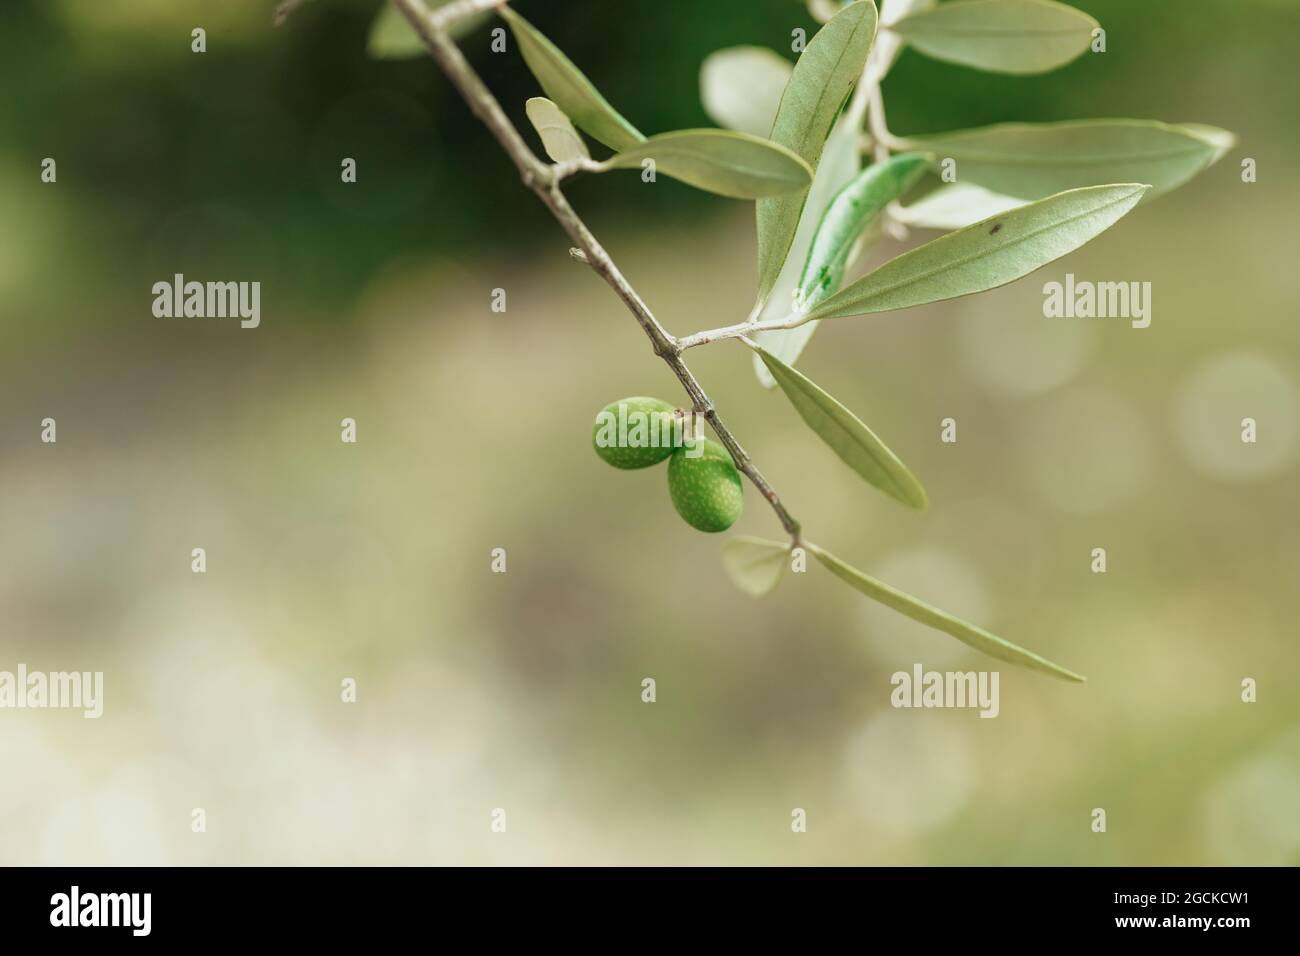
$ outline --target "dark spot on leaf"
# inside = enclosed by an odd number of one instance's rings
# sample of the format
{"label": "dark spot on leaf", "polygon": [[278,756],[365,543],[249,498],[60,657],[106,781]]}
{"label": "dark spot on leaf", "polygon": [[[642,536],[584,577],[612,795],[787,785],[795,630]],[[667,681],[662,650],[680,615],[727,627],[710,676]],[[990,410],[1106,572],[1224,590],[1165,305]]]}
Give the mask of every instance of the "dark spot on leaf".
{"label": "dark spot on leaf", "polygon": [[996,234],[1002,227],[1002,223],[996,223],[991,229],[989,233],[991,235]]}

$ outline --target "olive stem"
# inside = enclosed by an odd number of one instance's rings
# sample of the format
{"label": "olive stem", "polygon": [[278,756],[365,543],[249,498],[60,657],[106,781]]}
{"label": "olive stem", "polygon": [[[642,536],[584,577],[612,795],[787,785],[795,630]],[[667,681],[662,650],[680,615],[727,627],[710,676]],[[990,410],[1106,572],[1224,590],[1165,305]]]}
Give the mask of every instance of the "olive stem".
{"label": "olive stem", "polygon": [[433,11],[427,9],[423,11],[429,18],[431,26],[436,30],[444,31],[458,21],[482,12],[494,9],[504,5],[507,0],[456,0]]}
{"label": "olive stem", "polygon": [[432,55],[474,113],[489,130],[516,167],[525,185],[538,196],[575,245],[583,260],[609,284],[645,332],[655,352],[670,367],[691,399],[694,411],[706,419],[736,465],[766,499],[794,544],[800,542],[800,524],[787,510],[774,489],[718,415],[713,402],[681,358],[682,346],[658,321],[560,190],[562,180],[573,172],[587,168],[585,164],[545,164],[533,153],[488,88],[445,31],[463,17],[502,5],[505,0],[459,0],[431,12],[422,0],[391,0],[397,9],[407,18]]}
{"label": "olive stem", "polygon": [[599,173],[607,171],[607,167],[600,163],[587,157],[581,157],[552,164],[551,169],[554,182],[560,182],[580,172]]}
{"label": "olive stem", "polygon": [[734,325],[703,331],[678,339],[678,346],[681,351],[722,340],[746,336],[756,332],[784,330],[792,329],[810,320],[806,313],[796,311],[777,318],[760,321],[751,320]]}

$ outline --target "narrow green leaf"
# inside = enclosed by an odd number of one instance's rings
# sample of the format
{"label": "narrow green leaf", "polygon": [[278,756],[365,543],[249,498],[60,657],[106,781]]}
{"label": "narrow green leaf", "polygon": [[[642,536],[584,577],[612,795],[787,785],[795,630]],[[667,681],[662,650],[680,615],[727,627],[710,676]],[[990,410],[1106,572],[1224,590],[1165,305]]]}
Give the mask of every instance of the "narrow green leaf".
{"label": "narrow green leaf", "polygon": [[897,257],[823,302],[807,315],[812,320],[896,310],[996,288],[1021,277],[1070,252],[1106,229],[1136,205],[1149,186],[1129,183],[1070,190],[1003,213],[934,240]]}
{"label": "narrow green leaf", "polygon": [[733,198],[750,199],[806,192],[813,176],[807,164],[790,150],[762,138],[732,131],[712,129],[679,130],[654,136],[617,153],[601,164],[605,168],[640,168],[645,158],[653,159],[656,170],[698,188]]}
{"label": "narrow green leaf", "polygon": [[924,509],[927,504],[926,494],[920,483],[892,451],[860,420],[844,406],[801,373],[760,348],[754,348],[801,418],[840,458],[869,483],[901,502],[915,509]]}
{"label": "narrow green leaf", "polygon": [[[776,320],[789,314],[804,262],[823,212],[837,191],[859,171],[861,157],[860,142],[865,103],[853,102],[840,117],[828,139],[814,177],[792,246],[768,300],[759,313],[759,320]],[[819,324],[809,321],[795,328],[761,332],[756,335],[757,341],[772,354],[788,364],[794,365]],[[753,360],[756,375],[764,388],[776,388],[776,383],[756,353]]]}
{"label": "narrow green leaf", "polygon": [[[401,12],[390,3],[384,2],[371,27],[367,42],[367,56],[376,59],[397,59],[414,57],[428,53],[424,43]],[[491,17],[491,11],[484,11],[456,22],[448,33],[453,37],[460,37],[479,27]],[[427,0],[427,6],[435,9],[446,4],[449,0]]]}
{"label": "narrow green leaf", "polygon": [[934,58],[988,71],[1013,74],[1033,74],[1045,72],[1070,62],[1089,48],[1097,21],[1075,8],[1049,0],[966,0],[959,3],[947,3],[906,17],[890,27],[913,47]]}
{"label": "narrow green leaf", "polygon": [[782,577],[788,561],[790,545],[747,536],[737,536],[726,541],[721,548],[724,567],[733,584],[741,591],[753,597],[761,597],[774,589]]}
{"label": "narrow green leaf", "polygon": [[542,97],[534,97],[526,100],[526,114],[541,138],[545,150],[551,161],[560,162],[591,157],[588,148],[566,115],[549,99]]}
{"label": "narrow green leaf", "polygon": [[782,94],[793,71],[792,63],[770,49],[754,46],[737,46],[716,51],[705,59],[701,68],[701,99],[706,112],[719,126],[766,138],[771,132]]}
{"label": "narrow green leaf", "polygon": [[548,39],[527,21],[507,5],[496,9],[510,26],[527,65],[549,98],[580,128],[597,140],[615,150],[627,149],[646,138],[612,107],[573,63]]}
{"label": "narrow green leaf", "polygon": [[[938,157],[955,159],[957,180],[977,184],[1000,194],[1034,200],[1071,188],[1117,182],[1150,182],[1152,197],[1185,183],[1219,157],[1222,138],[1233,135],[1217,128],[1180,126],[1145,120],[1118,119],[1073,121],[1039,124],[1012,123],[912,138],[916,146],[933,152]],[[1219,146],[1208,135],[1210,129],[1219,137]]]}
{"label": "narrow green leaf", "polygon": [[[782,97],[770,139],[794,151],[815,171],[827,138],[845,100],[862,71],[876,31],[877,15],[872,0],[860,0],[846,6],[818,31],[801,54]],[[806,195],[798,194],[759,201],[756,212],[758,245],[758,303],[765,303],[774,287],[798,229]]]}
{"label": "narrow green leaf", "polygon": [[838,290],[843,279],[850,251],[862,235],[868,223],[872,222],[887,205],[911,187],[924,172],[931,157],[917,153],[903,153],[869,167],[844,186],[830,202],[815,233],[795,295],[795,307],[806,312]]}
{"label": "narrow green leaf", "polygon": [[1237,137],[1232,132],[1216,127],[1205,124],[1195,123],[1178,124],[1178,128],[1182,129],[1195,136],[1202,138],[1214,147],[1214,153],[1208,164],[1213,164],[1220,159],[1237,144]]}
{"label": "narrow green leaf", "polygon": [[966,622],[865,574],[811,543],[805,545],[821,564],[846,583],[868,597],[922,624],[941,631],[994,658],[1074,682],[1084,682],[1084,677],[974,625]]}
{"label": "narrow green leaf", "polygon": [[995,193],[972,183],[952,183],[943,185],[921,199],[902,209],[898,216],[907,225],[948,231],[959,229],[1025,204],[1024,200]]}

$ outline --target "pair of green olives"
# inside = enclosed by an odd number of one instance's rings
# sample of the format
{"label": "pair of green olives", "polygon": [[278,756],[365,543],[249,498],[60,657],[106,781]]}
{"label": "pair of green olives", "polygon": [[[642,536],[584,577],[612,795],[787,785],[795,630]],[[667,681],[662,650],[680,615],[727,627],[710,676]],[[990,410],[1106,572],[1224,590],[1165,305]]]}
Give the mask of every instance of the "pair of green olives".
{"label": "pair of green olives", "polygon": [[732,526],[743,510],[743,484],[726,448],[695,433],[695,416],[660,399],[643,396],[633,396],[609,404],[597,414],[593,430],[593,446],[598,456],[614,467],[622,469],[645,468],[668,459],[668,483],[670,497],[677,512],[692,527],[705,532],[721,532]]}

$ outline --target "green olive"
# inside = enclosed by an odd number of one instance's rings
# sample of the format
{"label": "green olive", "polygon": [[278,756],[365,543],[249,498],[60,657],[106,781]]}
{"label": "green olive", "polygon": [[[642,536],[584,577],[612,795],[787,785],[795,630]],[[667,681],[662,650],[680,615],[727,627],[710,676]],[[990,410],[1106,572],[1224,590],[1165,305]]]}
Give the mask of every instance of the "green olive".
{"label": "green olive", "polygon": [[726,449],[715,442],[701,438],[695,447],[682,447],[673,452],[668,466],[668,480],[670,496],[679,515],[694,528],[706,532],[719,532],[728,529],[741,515],[743,508],[743,487],[740,475]]}
{"label": "green olive", "polygon": [[650,466],[667,459],[674,449],[682,446],[685,429],[676,407],[668,402],[653,397],[633,396],[609,404],[597,415],[593,430],[593,446],[598,456],[611,465],[621,469],[636,469]]}

